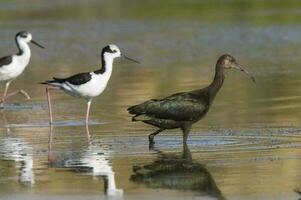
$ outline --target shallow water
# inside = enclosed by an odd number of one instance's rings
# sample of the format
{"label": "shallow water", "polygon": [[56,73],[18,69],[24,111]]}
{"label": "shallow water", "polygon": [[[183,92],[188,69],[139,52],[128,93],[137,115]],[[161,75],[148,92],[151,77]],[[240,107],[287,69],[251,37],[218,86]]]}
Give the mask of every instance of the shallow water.
{"label": "shallow water", "polygon": [[[86,1],[1,1],[0,2],[0,56],[15,51],[13,35],[21,29],[30,30],[37,41],[46,46],[46,51],[33,46],[31,63],[23,75],[12,83],[10,90],[22,88],[30,93],[32,100],[26,101],[20,97],[12,98],[0,113],[1,130],[0,135],[0,199],[120,199],[296,199],[300,198],[294,190],[301,189],[301,137],[300,132],[301,98],[300,83],[301,33],[300,18],[301,4],[297,1],[256,1],[220,0],[208,1],[142,1]],[[227,72],[225,82],[206,118],[194,125],[188,143],[188,149],[183,150],[180,130],[166,131],[157,137],[154,150],[149,150],[147,135],[156,129],[141,123],[132,123],[126,111],[127,107],[151,98],[160,98],[179,91],[186,91],[206,86],[213,77],[215,60],[223,53],[230,53],[253,73],[257,81],[255,85],[240,72],[232,71]],[[89,134],[84,126],[85,102],[58,92],[52,93],[55,123],[53,129],[49,127],[44,87],[36,83],[55,76],[62,77],[78,72],[93,70],[99,68],[101,47],[109,43],[116,43],[124,54],[142,61],[140,65],[121,60],[115,62],[113,74],[106,91],[93,101]]]}

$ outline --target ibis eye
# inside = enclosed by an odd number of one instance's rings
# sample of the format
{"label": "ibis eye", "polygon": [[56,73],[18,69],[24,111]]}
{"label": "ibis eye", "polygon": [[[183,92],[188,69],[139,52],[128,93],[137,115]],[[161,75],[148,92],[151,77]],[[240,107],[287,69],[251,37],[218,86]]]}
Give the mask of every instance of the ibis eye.
{"label": "ibis eye", "polygon": [[118,50],[113,50],[113,53],[116,53],[117,51]]}

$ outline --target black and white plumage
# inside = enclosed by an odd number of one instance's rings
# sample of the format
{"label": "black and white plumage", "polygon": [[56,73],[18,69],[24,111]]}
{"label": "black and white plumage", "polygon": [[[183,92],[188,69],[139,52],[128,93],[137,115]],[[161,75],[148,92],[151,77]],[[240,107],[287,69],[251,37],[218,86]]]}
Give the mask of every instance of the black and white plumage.
{"label": "black and white plumage", "polygon": [[88,124],[88,120],[91,102],[93,98],[99,95],[103,92],[106,87],[111,75],[113,67],[113,63],[114,59],[122,56],[127,59],[135,62],[139,62],[120,54],[120,49],[115,45],[111,44],[103,48],[101,54],[101,68],[98,70],[90,72],[81,73],[71,76],[67,78],[58,78],[54,77],[53,80],[46,81],[41,83],[48,85],[46,92],[48,101],[50,122],[52,125],[52,113],[50,97],[49,90],[54,89],[58,89],[63,91],[72,96],[79,97],[86,99],[87,101],[86,126]]}
{"label": "black and white plumage", "polygon": [[6,84],[3,96],[2,95],[1,103],[4,103],[5,99],[11,96],[13,96],[19,93],[24,95],[27,99],[30,99],[29,95],[23,90],[20,90],[7,94],[8,88],[11,82],[23,73],[24,69],[26,68],[29,63],[31,55],[31,51],[29,46],[28,43],[30,42],[42,48],[45,48],[33,40],[32,39],[32,35],[29,33],[25,31],[21,31],[16,34],[15,38],[16,44],[18,48],[18,52],[15,54],[7,56],[0,58],[0,81],[5,82]]}
{"label": "black and white plumage", "polygon": [[12,58],[14,57],[10,56],[6,56],[1,58],[0,59],[0,67],[7,65],[8,65],[12,62]]}

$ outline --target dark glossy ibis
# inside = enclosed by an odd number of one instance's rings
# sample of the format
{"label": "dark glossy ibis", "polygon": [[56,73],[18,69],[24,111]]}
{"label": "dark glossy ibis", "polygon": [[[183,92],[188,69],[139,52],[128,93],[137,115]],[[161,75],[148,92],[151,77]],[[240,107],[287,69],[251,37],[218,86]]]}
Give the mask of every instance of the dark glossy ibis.
{"label": "dark glossy ibis", "polygon": [[237,63],[234,57],[226,54],[219,57],[219,58],[216,64],[215,75],[214,79],[210,85],[204,88],[187,92],[177,93],[162,99],[152,99],[141,104],[133,106],[128,108],[129,113],[134,115],[131,121],[140,121],[157,127],[160,129],[149,135],[149,141],[151,145],[154,144],[154,136],[166,129],[171,129],[180,128],[183,133],[183,142],[186,143],[192,124],[193,124],[203,118],[208,111],[217,93],[222,86],[225,78],[224,73],[226,69],[237,69],[248,75],[255,82],[254,77],[247,72],[241,65]]}

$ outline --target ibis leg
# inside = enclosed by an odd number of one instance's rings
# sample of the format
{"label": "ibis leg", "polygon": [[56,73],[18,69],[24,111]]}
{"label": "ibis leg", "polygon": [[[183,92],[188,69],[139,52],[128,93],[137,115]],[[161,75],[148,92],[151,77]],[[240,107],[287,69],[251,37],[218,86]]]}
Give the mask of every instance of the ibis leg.
{"label": "ibis leg", "polygon": [[154,141],[154,137],[158,134],[164,130],[165,129],[160,129],[158,130],[153,133],[152,133],[148,136],[149,140],[149,143],[150,145],[156,143]]}
{"label": "ibis leg", "polygon": [[186,162],[187,164],[191,164],[192,162],[192,156],[188,146],[187,143],[183,143],[183,152],[182,157]]}
{"label": "ibis leg", "polygon": [[183,145],[186,144],[189,133],[191,128],[191,124],[186,124],[182,126],[181,129],[183,133]]}

